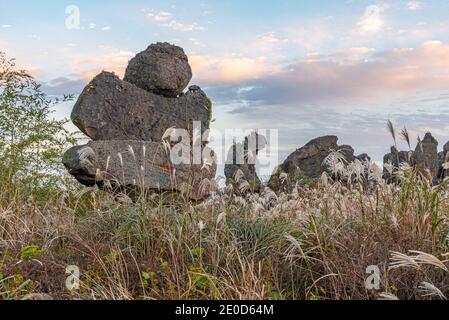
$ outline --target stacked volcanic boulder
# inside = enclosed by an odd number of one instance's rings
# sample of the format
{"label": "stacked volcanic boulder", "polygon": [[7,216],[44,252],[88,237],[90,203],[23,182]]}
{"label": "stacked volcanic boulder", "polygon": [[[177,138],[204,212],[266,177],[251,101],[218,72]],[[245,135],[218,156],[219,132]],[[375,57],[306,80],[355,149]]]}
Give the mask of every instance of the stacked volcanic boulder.
{"label": "stacked volcanic boulder", "polygon": [[[187,92],[182,93],[193,76],[187,57],[182,48],[166,43],[157,43],[150,46],[130,61],[123,81],[112,73],[102,72],[86,86],[75,105],[71,116],[72,122],[85,134],[93,140],[86,145],[74,147],[66,152],[63,162],[70,173],[81,183],[88,186],[96,185],[109,190],[122,192],[128,188],[161,191],[187,192],[191,199],[198,200],[208,195],[200,194],[198,186],[204,179],[214,179],[216,172],[215,162],[209,167],[202,164],[189,164],[173,165],[170,156],[170,151],[162,140],[168,129],[184,129],[192,133],[193,122],[201,123],[201,134],[208,130],[211,117],[211,102],[204,92],[197,86],[191,86]],[[203,149],[208,147],[203,143]],[[209,155],[214,153],[209,149]]]}

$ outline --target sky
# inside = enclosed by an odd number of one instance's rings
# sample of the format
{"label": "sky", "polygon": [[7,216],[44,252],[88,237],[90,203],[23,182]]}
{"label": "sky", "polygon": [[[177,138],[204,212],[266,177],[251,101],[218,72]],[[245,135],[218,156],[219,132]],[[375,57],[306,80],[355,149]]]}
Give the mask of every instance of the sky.
{"label": "sky", "polygon": [[[194,74],[191,84],[200,85],[213,101],[213,127],[222,130],[226,128],[279,129],[279,161],[315,137],[332,134],[339,136],[339,143],[352,145],[358,154],[367,153],[376,161],[381,161],[393,142],[386,128],[387,121],[391,120],[399,130],[406,126],[414,141],[429,131],[438,139],[440,150],[449,138],[449,1],[435,0],[378,2],[358,0],[327,1],[207,0],[194,1],[92,0],[50,1],[0,0],[0,50],[15,58],[20,66],[30,71],[43,85],[44,90],[53,95],[68,93],[79,94],[85,85],[102,70],[113,71],[122,77],[129,59],[152,43],[166,41],[183,47],[187,54]],[[57,117],[69,117],[72,103],[58,106]],[[79,10],[80,24],[75,27],[70,22],[73,6]],[[402,148],[407,149],[406,143],[399,143]]]}

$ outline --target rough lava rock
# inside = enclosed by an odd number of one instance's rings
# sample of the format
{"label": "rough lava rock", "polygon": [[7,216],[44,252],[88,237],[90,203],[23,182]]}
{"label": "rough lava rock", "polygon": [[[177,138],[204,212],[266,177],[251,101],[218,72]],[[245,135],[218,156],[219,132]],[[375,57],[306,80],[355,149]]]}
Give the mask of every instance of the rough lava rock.
{"label": "rough lava rock", "polygon": [[180,95],[187,86],[192,77],[192,71],[188,59],[182,48],[166,43],[158,43],[150,45],[145,51],[138,54],[130,61],[125,74],[124,80],[135,85],[140,88],[153,93],[169,97],[176,97]]}
{"label": "rough lava rock", "polygon": [[444,146],[442,152],[438,153],[438,169],[439,167],[438,177],[439,179],[443,179],[449,176],[449,170],[445,168],[445,164],[449,162],[449,142],[447,142]]}
{"label": "rough lava rock", "polygon": [[[262,189],[262,183],[257,174],[256,169],[256,160],[258,153],[266,147],[267,143],[266,137],[255,132],[244,138],[243,143],[234,143],[230,150],[229,150],[224,170],[226,179],[226,183],[234,185],[236,173],[240,170],[243,174],[243,179],[248,182],[250,186],[249,191],[256,192],[260,192]],[[239,187],[235,185],[236,188]]]}
{"label": "rough lava rock", "polygon": [[368,154],[364,153],[362,154],[361,154],[357,156],[356,155],[356,159],[362,162],[366,162],[366,161],[370,162],[371,160],[370,156]]}
{"label": "rough lava rock", "polygon": [[277,191],[281,189],[281,176],[283,173],[288,175],[289,182],[292,184],[304,179],[313,181],[319,179],[323,172],[327,171],[323,164],[324,160],[334,151],[340,151],[347,162],[351,162],[355,160],[354,151],[352,147],[346,145],[340,146],[337,143],[339,138],[335,136],[325,136],[314,139],[301,148],[292,153],[279,167],[269,180],[268,185],[272,190]]}
{"label": "rough lava rock", "polygon": [[[412,165],[413,151],[398,151],[396,147],[392,146],[390,152],[384,156],[383,163],[384,163],[383,178],[389,182],[394,182],[396,179],[395,174],[403,163],[408,163],[406,164]],[[391,165],[391,171],[387,168],[387,164]]]}
{"label": "rough lava rock", "polygon": [[97,161],[97,156],[93,149],[86,145],[84,146],[76,146],[68,150],[63,156],[62,162],[72,176],[73,176],[82,184],[91,187],[95,185],[96,181],[95,177],[97,169],[95,165]]}
{"label": "rough lava rock", "polygon": [[198,87],[194,86],[185,94],[178,98],[168,98],[145,91],[125,81],[120,80],[115,74],[107,72],[103,72],[92,80],[82,92],[72,111],[71,117],[72,121],[81,131],[94,140],[139,140],[159,142],[167,129],[172,127],[186,129],[192,127],[194,121],[200,121],[203,132],[208,129],[211,115],[211,102],[204,92]]}
{"label": "rough lava rock", "polygon": [[438,164],[438,142],[428,131],[425,135],[423,140],[419,142],[412,157],[412,163],[417,169],[420,172],[424,175],[428,176],[428,172],[430,173],[431,177],[435,179],[437,178],[439,169]]}
{"label": "rough lava rock", "polygon": [[[187,195],[194,200],[200,200],[209,194],[209,190],[202,190],[201,183],[204,179],[214,179],[216,170],[215,162],[209,167],[198,164],[193,165],[187,164],[173,165],[163,143],[139,141],[114,140],[116,141],[91,141],[87,145],[74,147],[66,152],[63,162],[70,172],[81,183],[90,186],[97,185],[103,189],[116,192],[134,191],[135,187],[141,190],[151,190],[163,192],[179,192]],[[212,155],[213,151],[207,146],[202,150]]]}
{"label": "rough lava rock", "polygon": [[349,163],[353,162],[356,158],[354,154],[354,150],[351,146],[347,145],[343,145],[338,147],[338,151],[343,155],[346,162]]}
{"label": "rough lava rock", "polygon": [[[390,153],[385,155],[383,160],[384,166],[384,178],[389,183],[397,181],[395,174],[404,162],[405,163],[415,168],[422,174],[426,176],[430,176],[436,182],[443,172],[442,165],[445,155],[449,149],[449,145],[444,147],[448,149],[442,153],[438,154],[438,141],[429,133],[426,134],[423,140],[417,144],[415,151],[399,151],[393,146]],[[387,167],[387,163],[391,167],[390,171]]]}

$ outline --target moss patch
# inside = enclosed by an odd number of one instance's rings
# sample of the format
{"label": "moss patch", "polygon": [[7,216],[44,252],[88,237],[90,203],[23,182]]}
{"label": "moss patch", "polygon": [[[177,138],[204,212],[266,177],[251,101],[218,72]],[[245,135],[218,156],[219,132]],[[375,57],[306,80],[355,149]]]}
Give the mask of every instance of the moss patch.
{"label": "moss patch", "polygon": [[209,98],[205,98],[207,99],[207,103],[204,107],[209,113],[209,119],[208,117],[209,122],[209,126],[212,120],[212,110],[213,106],[212,102]]}

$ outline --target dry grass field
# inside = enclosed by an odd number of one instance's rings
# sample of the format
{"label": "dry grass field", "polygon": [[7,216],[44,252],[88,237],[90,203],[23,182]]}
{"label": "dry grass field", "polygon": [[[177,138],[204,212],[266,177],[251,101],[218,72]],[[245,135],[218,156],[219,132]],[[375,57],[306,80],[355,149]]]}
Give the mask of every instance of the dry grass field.
{"label": "dry grass field", "polygon": [[[205,202],[197,204],[179,198],[171,199],[158,195],[144,195],[134,204],[124,196],[117,198],[95,188],[78,189],[68,186],[61,188],[31,189],[19,184],[0,184],[0,299],[33,299],[43,297],[57,299],[310,299],[315,300],[338,299],[443,299],[449,296],[448,256],[449,196],[446,180],[435,186],[408,167],[400,168],[398,184],[386,184],[379,169],[374,164],[357,162],[350,165],[339,163],[335,156],[334,170],[350,178],[351,184],[335,182],[324,173],[320,182],[289,193],[275,194],[267,188],[262,194],[237,195],[232,187],[217,191]],[[80,269],[80,288],[69,292],[66,286],[66,268],[71,264]],[[364,283],[370,275],[366,268],[373,265],[380,269],[380,282],[378,290],[368,290]],[[237,176],[236,186],[246,186]],[[210,180],[209,188],[217,184]]]}

